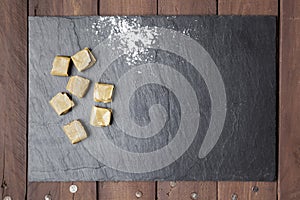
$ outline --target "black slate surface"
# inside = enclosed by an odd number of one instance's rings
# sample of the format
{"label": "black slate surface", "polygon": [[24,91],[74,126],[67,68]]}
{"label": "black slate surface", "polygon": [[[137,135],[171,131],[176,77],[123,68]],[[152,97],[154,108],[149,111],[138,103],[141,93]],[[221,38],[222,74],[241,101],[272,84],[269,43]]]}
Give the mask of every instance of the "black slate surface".
{"label": "black slate surface", "polygon": [[[29,172],[29,181],[122,180],[220,180],[271,181],[276,178],[277,94],[276,37],[276,18],[268,16],[192,16],[96,17],[29,17]],[[73,66],[71,74],[88,78],[93,82],[85,98],[72,97],[76,104],[70,113],[58,117],[48,102],[57,92],[64,92],[68,77],[55,77],[50,75],[54,55],[71,55],[85,47],[90,47],[98,62],[91,68],[83,72],[78,72]],[[114,116],[112,126],[104,128],[96,128],[89,125],[89,116],[93,104],[112,108]],[[74,146],[70,143],[60,127],[75,119],[81,119],[90,137]],[[92,101],[93,85],[97,81],[115,84],[116,88],[112,104],[100,104]]]}

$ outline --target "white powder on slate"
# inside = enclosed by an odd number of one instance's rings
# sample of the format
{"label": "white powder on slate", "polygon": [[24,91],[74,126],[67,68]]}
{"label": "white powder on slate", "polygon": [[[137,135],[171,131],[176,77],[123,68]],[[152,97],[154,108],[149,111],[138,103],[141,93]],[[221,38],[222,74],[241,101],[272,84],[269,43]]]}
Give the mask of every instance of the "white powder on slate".
{"label": "white powder on slate", "polygon": [[[98,36],[101,34],[105,37],[112,40],[112,41],[117,39],[120,40],[120,46],[113,46],[112,49],[115,50],[121,50],[124,52],[127,63],[131,65],[136,64],[141,61],[146,62],[154,55],[146,56],[145,55],[148,51],[148,46],[156,42],[156,36],[158,35],[157,31],[155,27],[151,27],[145,26],[141,30],[141,25],[138,20],[138,18],[116,17],[100,17],[97,21],[92,24],[91,29],[94,34]],[[98,42],[99,43],[102,41],[100,36]]]}

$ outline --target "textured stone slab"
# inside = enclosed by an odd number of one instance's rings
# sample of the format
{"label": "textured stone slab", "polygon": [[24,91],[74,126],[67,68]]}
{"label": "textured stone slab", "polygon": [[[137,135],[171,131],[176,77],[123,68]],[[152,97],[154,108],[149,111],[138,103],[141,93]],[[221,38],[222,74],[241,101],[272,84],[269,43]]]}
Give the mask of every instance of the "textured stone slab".
{"label": "textured stone slab", "polygon": [[[274,180],[276,173],[276,87],[276,17],[241,16],[180,16],[174,17],[74,17],[70,18],[46,17],[29,17],[29,181],[154,180]],[[97,59],[96,65],[80,73],[72,66],[71,75],[78,75],[91,80],[90,87],[86,95],[82,98],[71,96],[76,105],[68,114],[59,116],[54,112],[48,102],[57,92],[66,92],[66,87],[69,77],[50,76],[53,58],[57,55],[70,56],[88,46]],[[110,108],[114,111],[112,125],[108,127],[94,127],[89,124],[90,111],[94,105]],[[61,127],[78,118],[83,124],[88,133],[88,138],[72,146]],[[116,85],[112,103],[105,104],[93,102],[93,86],[95,82],[110,83]]]}

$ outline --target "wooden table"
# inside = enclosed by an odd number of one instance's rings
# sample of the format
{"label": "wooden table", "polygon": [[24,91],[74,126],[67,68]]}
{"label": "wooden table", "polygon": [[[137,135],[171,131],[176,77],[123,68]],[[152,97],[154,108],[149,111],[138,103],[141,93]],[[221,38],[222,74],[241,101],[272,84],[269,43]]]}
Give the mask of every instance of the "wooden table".
{"label": "wooden table", "polygon": [[[199,200],[211,199],[216,200],[236,199],[241,200],[255,199],[268,200],[274,199],[287,200],[300,200],[300,194],[300,0],[294,0],[39,0],[0,0],[0,18],[1,22],[0,35],[0,157],[0,194],[3,199],[23,200],[21,199],[40,200],[45,199],[45,195],[50,194],[52,199],[82,199],[86,200],[101,199],[105,200],[114,199],[124,200],[140,199],[174,199],[183,200],[198,196]],[[273,15],[278,16],[278,49],[279,81],[278,90],[279,124],[278,128],[279,132],[278,182],[154,182],[101,182],[27,183],[27,90],[28,80],[27,63],[28,59],[27,54],[27,16],[59,15],[208,15]],[[73,194],[69,192],[69,188],[73,183],[78,187],[78,191]]]}

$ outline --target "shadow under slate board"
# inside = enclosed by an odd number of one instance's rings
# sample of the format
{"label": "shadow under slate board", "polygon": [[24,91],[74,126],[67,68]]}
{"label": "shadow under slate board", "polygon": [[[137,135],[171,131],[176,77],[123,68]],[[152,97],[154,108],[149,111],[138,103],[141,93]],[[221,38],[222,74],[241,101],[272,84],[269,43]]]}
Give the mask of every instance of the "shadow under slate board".
{"label": "shadow under slate board", "polygon": [[[276,18],[268,16],[157,16],[104,17],[29,17],[29,181],[59,181],[132,180],[220,180],[271,181],[276,178],[276,103],[277,76],[276,61]],[[71,75],[78,75],[92,80],[85,98],[72,97],[76,106],[66,115],[58,116],[49,104],[49,100],[59,92],[66,92],[66,87],[69,77],[58,77],[50,75],[53,60],[56,55],[72,55],[85,47],[90,48],[97,59],[96,65],[80,73],[72,66]],[[91,109],[94,105],[111,108],[113,112],[113,121],[110,127],[94,127],[89,124]],[[76,119],[81,120],[88,134],[88,138],[76,144],[71,144],[61,127]],[[113,102],[108,104],[94,103],[93,98],[93,86],[95,82],[113,83],[115,87]]]}

